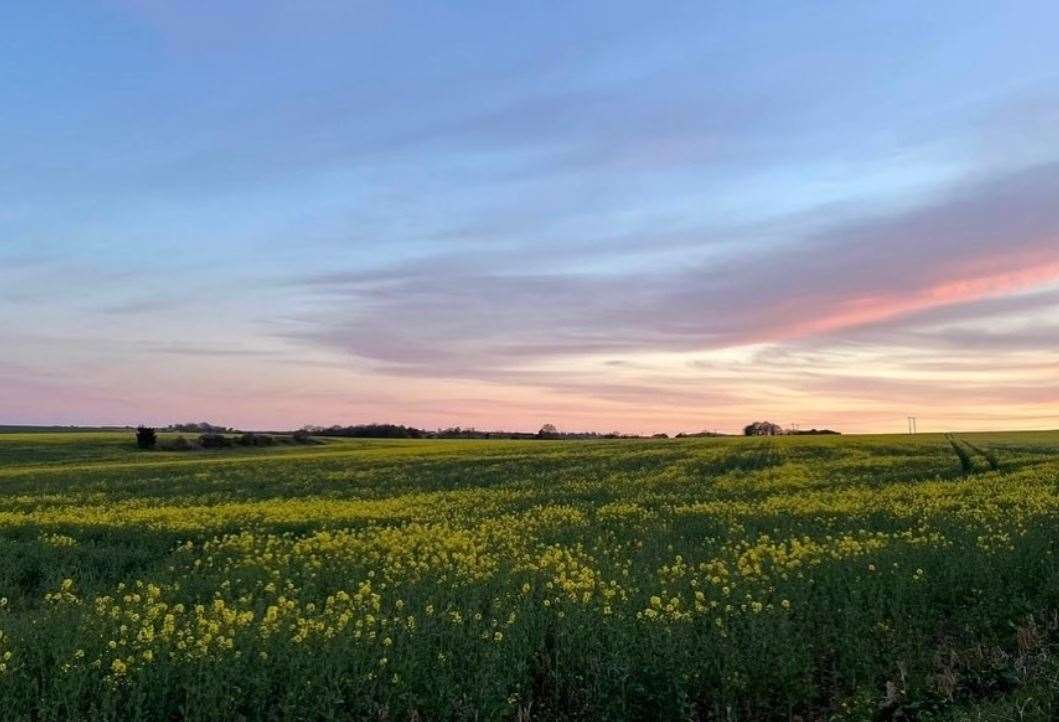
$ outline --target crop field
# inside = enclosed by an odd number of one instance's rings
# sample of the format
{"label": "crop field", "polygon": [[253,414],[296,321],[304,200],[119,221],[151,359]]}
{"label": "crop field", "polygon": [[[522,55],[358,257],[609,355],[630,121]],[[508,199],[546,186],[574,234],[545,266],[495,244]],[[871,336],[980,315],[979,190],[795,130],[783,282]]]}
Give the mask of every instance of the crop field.
{"label": "crop field", "polygon": [[1059,707],[1059,573],[1059,432],[855,437],[713,438],[574,442],[330,440],[317,446],[184,452],[138,452],[129,433],[0,433],[0,714],[3,720],[647,720],[1052,719]]}

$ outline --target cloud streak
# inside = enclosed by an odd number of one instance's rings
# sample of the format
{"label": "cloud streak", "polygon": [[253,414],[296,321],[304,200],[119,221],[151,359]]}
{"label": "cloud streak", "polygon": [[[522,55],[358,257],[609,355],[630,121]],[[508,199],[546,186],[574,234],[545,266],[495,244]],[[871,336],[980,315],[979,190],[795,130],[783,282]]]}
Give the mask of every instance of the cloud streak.
{"label": "cloud streak", "polygon": [[475,369],[517,368],[528,361],[606,353],[707,350],[757,343],[774,343],[816,336],[837,336],[868,327],[894,324],[934,310],[953,309],[1035,288],[1059,279],[1059,164],[1048,164],[960,186],[937,203],[892,217],[871,217],[823,231],[783,248],[734,253],[716,261],[667,272],[638,272],[629,268],[613,273],[521,272],[497,259],[485,269],[471,259],[427,260],[370,272],[335,273],[303,279],[303,284],[324,302],[312,318],[315,328],[298,334],[303,340],[336,348],[377,362],[398,373],[475,375]]}

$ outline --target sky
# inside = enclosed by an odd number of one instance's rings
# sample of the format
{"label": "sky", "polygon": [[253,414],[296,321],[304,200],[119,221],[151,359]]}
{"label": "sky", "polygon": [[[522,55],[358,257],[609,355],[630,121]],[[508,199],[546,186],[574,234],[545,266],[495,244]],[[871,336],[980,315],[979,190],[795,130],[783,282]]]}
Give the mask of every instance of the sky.
{"label": "sky", "polygon": [[481,2],[57,0],[4,6],[0,62],[0,424],[159,424],[201,419],[249,429],[383,422],[435,426],[652,432],[734,431],[756,419],[852,432],[902,432],[913,414],[921,431],[1059,427],[1059,3]]}

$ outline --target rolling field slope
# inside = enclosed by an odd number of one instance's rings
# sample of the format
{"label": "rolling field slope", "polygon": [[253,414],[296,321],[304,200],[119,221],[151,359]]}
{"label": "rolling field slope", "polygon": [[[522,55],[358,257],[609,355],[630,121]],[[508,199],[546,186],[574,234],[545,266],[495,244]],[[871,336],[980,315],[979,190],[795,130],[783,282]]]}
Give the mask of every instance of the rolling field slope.
{"label": "rolling field slope", "polygon": [[1016,719],[1048,719],[1059,707],[1059,573],[1059,432],[898,436],[739,438],[571,442],[331,440],[322,445],[184,452],[138,452],[129,433],[0,433],[0,715],[4,720],[713,719]]}

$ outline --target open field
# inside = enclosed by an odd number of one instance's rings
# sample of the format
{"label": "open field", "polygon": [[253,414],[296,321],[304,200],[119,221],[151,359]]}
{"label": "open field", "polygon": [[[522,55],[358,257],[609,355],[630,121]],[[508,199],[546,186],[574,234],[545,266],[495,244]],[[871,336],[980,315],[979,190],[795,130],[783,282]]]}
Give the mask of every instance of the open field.
{"label": "open field", "polygon": [[1048,719],[1058,705],[1059,581],[1059,432],[943,436],[803,437],[573,442],[333,440],[321,446],[176,453],[136,451],[129,433],[0,434],[0,710],[3,720],[710,719]]}

